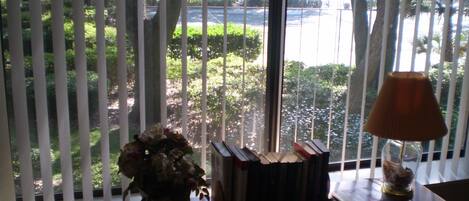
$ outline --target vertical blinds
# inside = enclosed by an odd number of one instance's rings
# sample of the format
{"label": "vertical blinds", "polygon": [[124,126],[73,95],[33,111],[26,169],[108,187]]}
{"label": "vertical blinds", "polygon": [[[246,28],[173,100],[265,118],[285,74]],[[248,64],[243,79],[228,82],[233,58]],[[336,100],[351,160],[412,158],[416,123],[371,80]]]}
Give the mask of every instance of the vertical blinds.
{"label": "vertical blinds", "polygon": [[[35,200],[35,194],[31,150],[30,133],[25,81],[25,70],[22,34],[20,1],[7,0],[8,44],[10,55],[13,105],[11,110],[7,110],[5,67],[0,62],[0,169],[0,192],[6,200],[14,200],[18,193],[25,200]],[[450,134],[443,138],[441,150],[436,150],[435,141],[429,141],[427,175],[431,175],[432,169],[433,152],[441,152],[438,170],[444,178],[455,177],[462,162],[459,154],[464,148],[464,144],[467,134],[467,127],[469,96],[469,56],[464,52],[466,59],[463,65],[459,65],[460,54],[453,54],[448,94],[443,94],[442,84],[445,61],[444,54],[440,55],[438,66],[438,76],[435,87],[438,100],[447,95],[446,119],[448,127],[456,127],[454,135],[453,158],[450,163],[445,162],[452,142]],[[56,109],[60,156],[61,187],[64,200],[74,200],[74,186],[71,149],[69,102],[68,98],[64,20],[64,5],[62,0],[52,0],[52,22],[54,81],[56,93]],[[74,42],[77,95],[77,109],[80,144],[80,170],[82,177],[81,186],[84,200],[93,200],[92,176],[96,173],[91,171],[90,121],[87,74],[88,70],[86,49],[84,4],[83,0],[74,1],[72,5]],[[42,194],[44,200],[54,200],[52,174],[50,134],[47,98],[44,40],[42,34],[32,34],[31,40],[35,111],[40,154],[40,171],[43,187]],[[96,1],[95,8],[98,86],[100,152],[102,165],[102,185],[104,200],[111,200],[110,132],[109,105],[108,73],[106,52],[105,9],[104,1]],[[129,141],[128,73],[129,67],[127,63],[128,48],[126,36],[126,8],[124,0],[116,0],[117,77],[119,140],[121,147]],[[208,87],[208,52],[209,0],[203,0],[201,7],[202,31],[201,52],[202,58],[200,75],[202,79],[201,106],[201,138],[201,167],[206,169],[209,134],[207,127],[209,109],[207,105]],[[188,63],[188,0],[181,0],[181,25],[182,115],[181,126],[183,135],[187,136],[189,131],[189,103],[188,90],[189,86]],[[167,115],[168,108],[166,94],[166,47],[168,43],[167,31],[167,0],[160,0],[158,10],[160,17],[160,46],[161,102],[160,106],[162,125],[168,124]],[[226,139],[227,96],[228,12],[228,0],[223,3],[223,46],[222,85],[220,114],[221,120],[220,139]],[[460,52],[465,41],[465,49],[469,48],[469,41],[462,37],[464,30],[463,0],[459,0],[455,18],[454,46],[446,48],[450,13],[449,9],[445,9],[440,51],[453,48],[453,52]],[[422,1],[417,1],[412,38],[413,43],[410,69],[414,71],[416,66],[417,42],[418,36],[425,35],[431,42],[435,36],[435,14],[436,1],[432,0],[430,5],[429,24],[428,30],[421,28],[422,13]],[[362,151],[363,139],[367,135],[363,130],[363,125],[366,120],[367,88],[368,70],[364,71],[363,83],[351,83],[352,70],[347,71],[347,89],[353,84],[363,85],[360,103],[359,133],[356,160],[356,178],[364,177],[358,173],[363,155]],[[140,76],[145,73],[144,32],[145,9],[143,0],[137,0],[137,59],[136,70]],[[243,38],[243,52],[241,96],[245,96],[246,74],[248,6],[245,0],[242,6]],[[405,8],[401,5],[399,17],[395,70],[402,70],[402,48],[405,41],[403,35],[409,27],[405,27]],[[341,172],[345,170],[348,135],[349,122],[350,92],[347,90],[344,121],[340,153]],[[351,66],[354,52],[352,47],[347,55],[341,49],[341,33],[344,11],[338,9],[335,24],[338,28],[335,39],[334,57],[337,62],[345,54]],[[42,10],[40,1],[31,0],[29,4],[29,12],[31,16],[31,33],[43,33]],[[385,0],[382,48],[379,54],[383,58],[390,53],[386,52],[387,40],[390,24],[389,16],[392,0]],[[15,192],[11,153],[12,147],[19,153],[20,180],[21,192]],[[321,24],[321,14],[324,9],[318,9],[318,26],[310,27],[303,25],[303,14],[307,11],[301,8],[301,31],[310,29],[317,33],[316,45],[321,39],[320,29],[327,25]],[[379,139],[373,136],[372,145],[370,178],[375,176]],[[241,119],[239,141],[241,146],[246,145],[244,121],[247,104],[244,97],[241,103]],[[139,93],[140,132],[145,129],[145,93]],[[425,73],[429,73],[431,66],[431,56],[435,47],[429,42],[425,52]],[[329,109],[327,140],[328,147],[335,137],[332,133],[334,116],[333,111]],[[365,69],[369,67],[369,58],[371,34],[371,28],[366,39]],[[384,80],[385,60],[379,62],[378,90]],[[460,66],[464,66],[464,75],[461,89],[457,87],[456,79]],[[368,7],[368,27],[372,25],[376,16],[375,8]],[[315,114],[314,109],[310,125],[310,138],[315,137]],[[140,92],[145,92],[144,75],[136,83]],[[8,111],[13,112],[14,128],[8,128]],[[316,48],[316,55],[309,55],[319,61],[319,44]],[[122,189],[126,188],[129,181],[122,177]],[[300,45],[298,54],[307,56],[310,52],[304,52]],[[334,100],[331,92],[328,107],[332,108]],[[459,107],[459,113],[454,118],[452,110]],[[15,136],[18,143],[11,144],[10,136]],[[299,104],[297,93],[296,110],[302,110]],[[331,79],[334,83],[334,76],[319,78],[323,80]],[[294,136],[296,141],[298,123],[296,123]],[[316,107],[316,98],[314,98],[312,108]],[[446,0],[445,3],[448,8],[451,1]],[[457,90],[461,91],[461,96],[457,97]],[[349,47],[355,46],[352,39]],[[456,98],[461,99],[456,106]],[[255,113],[252,122],[256,122]],[[464,163],[469,164],[467,157]],[[316,96],[316,88],[312,92]]]}
{"label": "vertical blinds", "polygon": [[108,98],[107,96],[108,92],[107,71],[106,58],[105,49],[106,51],[105,36],[104,1],[96,1],[96,14],[95,18],[96,24],[97,52],[97,60],[98,80],[99,118],[101,138],[100,142],[101,154],[102,169],[103,189],[103,201],[111,201],[111,189],[112,185],[110,169],[110,152],[109,133],[108,110]]}
{"label": "vertical blinds", "polygon": [[[39,146],[40,150],[40,161],[42,179],[44,187],[43,198],[48,201],[54,200],[54,194],[53,189],[51,155],[49,154],[51,149],[50,142],[49,116],[48,112],[47,99],[46,81],[44,57],[44,51],[43,53],[44,45],[42,35],[38,34],[33,34],[31,37],[31,43],[33,66],[34,80],[35,86],[34,84],[36,114]],[[31,32],[36,33],[43,33],[43,24],[41,18],[42,9],[41,8],[40,1],[36,1],[30,0],[29,4],[31,19]]]}
{"label": "vertical blinds", "polygon": [[[459,1],[454,4],[446,0],[438,8],[444,12],[438,21],[437,4],[435,0],[428,1],[420,0],[410,4],[410,0],[400,0],[397,9],[393,7],[395,1],[387,0],[379,2],[375,0],[367,3],[367,22],[369,29],[366,40],[362,78],[360,83],[353,83],[350,78],[353,74],[352,69],[348,69],[345,84],[347,88],[344,93],[344,106],[345,110],[343,116],[334,116],[331,109],[338,104],[330,97],[326,100],[330,103],[326,108],[317,107],[317,85],[312,91],[312,106],[305,107],[298,99],[298,91],[303,87],[299,80],[302,75],[299,71],[294,79],[288,78],[290,82],[296,82],[296,92],[283,92],[291,96],[296,96],[295,112],[311,109],[310,133],[308,138],[319,138],[322,133],[326,136],[322,138],[328,146],[340,140],[340,150],[332,150],[337,156],[341,172],[344,172],[347,159],[351,161],[350,152],[357,153],[352,159],[356,161],[356,178],[367,177],[376,177],[375,170],[377,166],[379,147],[382,140],[363,131],[363,126],[366,121],[370,102],[368,93],[376,91],[369,84],[371,75],[368,74],[370,66],[370,55],[378,55],[384,59],[388,55],[395,55],[394,63],[392,67],[393,71],[410,71],[423,70],[428,76],[431,72],[435,77],[435,94],[442,105],[449,130],[448,135],[441,139],[428,141],[428,161],[425,174],[429,177],[437,172],[442,180],[455,178],[460,171],[461,152],[464,148],[467,136],[467,92],[467,52],[463,51],[467,45],[465,39],[467,19],[464,15],[464,1]],[[321,12],[335,13],[335,29],[328,29],[329,34],[333,30],[341,32],[343,23],[348,21],[341,19],[344,12],[348,12],[356,20],[355,12],[348,11],[341,6],[351,2],[351,8],[358,8],[357,1],[338,1],[327,8],[307,8],[318,13],[313,16],[306,16],[306,20],[313,18],[313,24],[318,32],[314,34],[314,40],[306,39],[314,42],[318,45],[309,49],[315,57],[313,64],[318,67],[325,64],[324,59],[320,57],[322,51],[329,49],[319,45],[321,40],[335,39],[334,44],[334,56],[329,58],[335,64],[341,63],[338,58],[343,58],[341,39],[340,33],[334,37],[326,36],[322,23],[326,20],[334,26],[332,18],[325,19]],[[351,123],[349,110],[354,106],[350,101],[350,90],[353,85],[361,85],[361,98],[358,119],[358,131],[356,137],[351,128],[356,126]],[[386,60],[380,59],[376,77],[378,93],[385,78]],[[372,53],[376,47],[376,40],[372,41],[375,30],[371,30],[375,23],[383,23],[382,31],[377,33],[382,34],[379,41],[381,48],[378,54]],[[296,113],[292,124],[287,124],[292,128],[287,132],[293,136],[291,141],[297,141],[299,136],[298,129],[301,120]],[[303,9],[292,6],[289,10],[289,16],[301,23],[299,27],[303,27]],[[353,66],[353,59],[355,52],[354,32],[350,33],[351,40],[348,66]],[[367,159],[370,163],[370,175],[359,175],[362,161]],[[395,38],[395,49],[388,47],[389,36],[392,26],[397,26]],[[332,70],[332,77],[317,77],[316,83],[321,83],[324,79],[334,84],[336,71]],[[370,145],[371,153],[364,153],[365,140],[372,138]],[[437,163],[432,163],[434,154],[440,153],[440,158]],[[453,52],[452,58],[448,59],[445,53],[449,49]],[[302,46],[305,40],[300,32],[300,41],[297,45]],[[321,127],[318,135],[318,121],[326,126]],[[452,160],[448,164],[447,159],[452,151]],[[303,55],[310,53],[303,50],[299,54]],[[439,58],[438,62],[432,61],[432,57]],[[454,13],[450,13],[450,9],[443,9],[453,7]],[[325,110],[329,111],[328,116],[323,114]],[[377,4],[384,6],[380,8],[373,6]],[[460,57],[466,57],[466,61],[462,61]],[[352,30],[356,24],[351,22]],[[379,15],[383,21],[377,21]],[[291,28],[298,32],[298,27]],[[351,151],[350,143],[354,144]],[[330,131],[336,129],[342,132]],[[394,19],[390,15],[396,15]],[[396,20],[395,25],[391,21]],[[459,76],[462,72],[464,77]],[[433,65],[437,68],[431,69]],[[320,69],[315,72],[320,73]],[[452,39],[451,43],[447,40]]]}
{"label": "vertical blinds", "polygon": [[[15,187],[13,177],[13,172],[11,164],[11,152],[9,130],[8,121],[7,102],[6,100],[4,67],[3,62],[0,62],[0,171],[0,177],[5,178],[0,181],[0,194],[4,195],[4,199],[9,200],[15,200]],[[3,54],[3,50],[4,49],[0,48],[0,54],[4,55]],[[4,45],[1,44],[3,40],[1,40],[0,45]]]}

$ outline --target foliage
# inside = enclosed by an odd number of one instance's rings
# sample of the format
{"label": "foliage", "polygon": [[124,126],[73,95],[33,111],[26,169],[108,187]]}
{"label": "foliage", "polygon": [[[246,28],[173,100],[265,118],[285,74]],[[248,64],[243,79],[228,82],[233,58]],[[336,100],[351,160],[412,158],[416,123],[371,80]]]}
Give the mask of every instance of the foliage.
{"label": "foliage", "polygon": [[[463,65],[458,68],[456,73],[454,102],[453,103],[453,110],[451,128],[449,129],[451,134],[453,134],[456,132],[456,128],[459,111],[459,107],[460,103],[462,86],[464,73]],[[450,96],[449,92],[450,86],[452,69],[452,65],[446,65],[442,70],[441,92],[440,101],[440,106],[443,113],[446,117],[447,112],[448,98]],[[439,73],[438,65],[431,67],[429,74],[429,77],[434,87],[434,91],[436,91]]]}
{"label": "foliage", "polygon": [[289,8],[290,7],[306,7],[321,8],[322,6],[322,1],[320,0],[289,0],[287,3]]}
{"label": "foliage", "polygon": [[172,131],[157,124],[144,131],[143,133],[134,137],[136,141],[125,144],[118,159],[119,170],[122,174],[133,180],[123,195],[127,197],[128,190],[132,189],[139,190],[144,200],[158,200],[164,198],[170,198],[170,200],[188,200],[191,191],[202,191],[202,197],[209,197],[206,182],[203,178],[205,174],[203,170],[188,157],[193,153],[190,143],[180,134]]}
{"label": "foliage", "polygon": [[[243,46],[243,38],[244,34],[243,26],[239,25],[229,24],[227,27],[227,52],[241,57],[246,54],[247,61],[256,60],[260,53],[262,43],[260,34],[257,30],[247,27],[246,30],[246,52],[244,55]],[[208,60],[223,56],[223,45],[224,29],[223,25],[212,25],[208,27]],[[190,26],[187,31],[188,43],[188,57],[195,59],[201,59],[202,57],[201,51],[202,37],[202,31],[201,27],[196,27]],[[180,58],[181,52],[181,42],[182,30],[179,25],[174,32],[172,38],[169,43],[168,52],[168,56],[174,59]]]}
{"label": "foliage", "polygon": [[[284,72],[284,82],[282,106],[282,121],[281,130],[282,136],[281,149],[285,150],[289,148],[296,128],[298,133],[297,140],[305,140],[310,138],[312,134],[311,129],[313,116],[315,121],[314,128],[314,137],[326,141],[329,131],[331,135],[330,150],[341,150],[344,131],[347,85],[347,74],[350,68],[342,65],[332,64],[321,66],[314,66],[306,67],[300,62],[288,61],[286,64]],[[359,137],[360,127],[360,115],[349,111],[347,134],[347,146],[346,159],[354,159],[356,156],[357,142]],[[456,92],[453,107],[452,122],[450,140],[453,141],[455,136],[462,85],[464,74],[463,67],[459,65],[456,77],[455,88]],[[441,93],[441,98],[440,100],[442,113],[446,116],[450,84],[451,69],[452,65],[446,65],[442,72]],[[367,89],[367,93],[365,109],[365,115],[369,112],[376,96],[376,89]],[[372,142],[370,135],[363,135],[362,156],[367,156],[371,151],[370,147]],[[433,67],[429,72],[429,76],[433,86],[437,86],[437,83],[439,71],[437,67]],[[331,161],[340,160],[340,151],[331,151]],[[329,128],[329,121],[333,125]]]}
{"label": "foliage", "polygon": [[[224,1],[226,0],[208,0],[208,5],[211,6],[224,6]],[[187,3],[188,6],[202,6],[202,0],[188,0]],[[228,0],[228,6],[231,6],[235,0]]]}
{"label": "foliage", "polygon": [[[247,0],[247,6],[254,7],[259,7],[264,6],[264,3],[268,4],[268,1],[264,0]],[[211,6],[224,6],[224,1],[226,0],[208,0],[208,5]],[[187,2],[189,6],[201,6],[202,4],[202,0],[188,0],[188,2]],[[244,1],[232,0],[227,0],[228,6],[233,6],[231,5],[236,4],[242,6],[244,5]],[[317,2],[321,2],[318,0],[313,0],[313,1]],[[295,1],[302,1],[300,0],[292,0]]]}
{"label": "foliage", "polygon": [[[69,104],[69,110],[71,121],[74,122],[77,118],[77,106],[76,71],[68,71],[67,76],[67,85]],[[87,73],[88,83],[88,92],[89,110],[91,115],[97,114],[98,110],[98,105],[92,103],[98,103],[98,75],[95,73],[90,71]],[[57,115],[56,108],[56,102],[55,79],[54,74],[46,74],[47,99],[48,103],[49,116],[51,120],[55,120]],[[31,115],[29,115],[30,119],[35,117],[34,103],[35,101],[34,88],[34,81],[32,77],[26,77],[26,94],[29,111]],[[6,86],[8,89],[12,87],[10,79],[6,79]],[[12,90],[6,90],[7,96],[12,96]],[[10,74],[9,70],[5,73]]]}
{"label": "foliage", "polygon": [[[424,36],[417,39],[417,53],[426,53],[428,47],[429,41],[430,43],[428,36]],[[467,38],[469,37],[469,32],[467,31],[463,31],[461,32],[460,43],[460,47],[459,56],[460,58],[464,57],[464,55],[466,51]],[[441,39],[441,34],[436,32],[432,39],[432,51],[439,54],[441,52],[441,48],[440,44],[442,40]],[[454,44],[453,42],[452,44],[453,46],[450,48],[454,49]]]}
{"label": "foliage", "polygon": [[[94,20],[95,10],[87,6],[84,11],[85,15],[84,29],[86,50],[85,48],[87,69],[91,71],[97,71],[97,49],[96,26]],[[109,77],[111,85],[116,85],[117,81],[116,73],[117,63],[116,29],[114,26],[105,26],[104,36],[105,34],[106,47],[105,49],[107,69],[109,73]],[[45,63],[47,73],[52,73],[54,67],[52,26],[51,11],[49,10],[45,10],[42,16],[43,20],[43,27],[44,31],[43,35],[44,39]],[[71,70],[75,69],[74,30],[74,25],[70,15],[71,9],[68,14],[65,11],[64,28],[66,59],[67,69]],[[29,28],[23,30],[23,37],[25,48],[25,66],[27,71],[31,71],[32,65],[31,50],[30,46],[31,42],[31,32]],[[130,64],[133,62],[133,55],[129,45],[127,57],[127,62]],[[25,22],[25,27],[29,27],[29,22]],[[24,21],[28,21],[28,18],[25,18]],[[133,68],[133,65],[128,66]]]}
{"label": "foliage", "polygon": [[[312,136],[311,127],[314,117],[314,138],[326,141],[329,131],[332,137],[330,145],[332,150],[334,149],[341,150],[344,120],[345,114],[345,105],[348,75],[350,68],[346,66],[337,64],[331,64],[320,66],[314,66],[306,67],[303,63],[294,61],[286,62],[284,73],[284,85],[282,97],[282,120],[281,131],[282,135],[281,150],[289,150],[296,127],[297,131],[297,140],[302,141],[309,139]],[[349,126],[348,132],[350,138],[354,138],[356,143],[358,138],[359,114],[349,114]],[[336,162],[340,157],[340,152],[331,152],[331,160]],[[353,150],[347,153],[348,158],[354,158]],[[328,128],[329,117],[331,117],[332,126]],[[364,141],[365,145],[369,143],[371,147],[371,141]],[[356,144],[348,144],[347,146],[351,147],[356,146]],[[363,147],[369,147],[364,145]]]}
{"label": "foliage", "polygon": [[427,0],[412,0],[407,2],[408,5],[406,6],[407,10],[406,11],[406,15],[411,17],[416,15],[417,3],[417,1],[421,1],[421,12],[430,12],[431,10],[431,1]]}
{"label": "foliage", "polygon": [[[244,94],[243,90],[243,58],[231,54],[227,56],[226,75],[226,126],[227,138],[238,139],[238,135],[240,131],[240,125],[243,101],[244,100],[245,114],[261,113],[263,106],[260,101],[263,97],[265,89],[265,73],[262,66],[248,62],[246,63],[244,71]],[[215,137],[221,125],[221,120],[223,85],[223,58],[218,58],[209,61],[207,65],[207,97],[208,123],[207,127],[209,132],[208,138]],[[192,111],[189,117],[191,121],[189,124],[190,130],[196,130],[200,129],[201,99],[202,90],[201,61],[189,59],[187,68],[189,84],[188,89],[189,111]],[[180,86],[181,78],[181,68],[180,60],[169,59],[168,62],[168,78],[170,81],[170,86]],[[167,121],[178,122],[180,118],[181,104],[177,101],[167,103],[169,108],[174,108],[176,115]],[[200,142],[200,135],[196,132],[194,133],[189,133],[189,139],[194,139],[194,143]],[[177,99],[182,96],[182,91],[179,89],[177,93],[173,94],[172,99]]]}
{"label": "foliage", "polygon": [[264,0],[247,0],[246,4],[248,5],[246,6],[255,7],[259,7],[264,5]]}

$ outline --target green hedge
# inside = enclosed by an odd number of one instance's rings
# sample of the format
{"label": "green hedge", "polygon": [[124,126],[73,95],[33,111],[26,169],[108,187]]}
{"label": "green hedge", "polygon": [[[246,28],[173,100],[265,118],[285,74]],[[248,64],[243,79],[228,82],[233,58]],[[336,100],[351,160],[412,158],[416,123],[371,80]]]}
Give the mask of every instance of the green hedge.
{"label": "green hedge", "polygon": [[[208,58],[211,59],[217,58],[223,56],[223,40],[224,32],[223,25],[212,25],[208,27]],[[243,57],[243,26],[239,25],[229,24],[227,28],[227,49],[228,53],[232,53],[237,56]],[[254,60],[259,56],[262,44],[261,35],[257,30],[250,28],[246,28],[246,60]],[[195,59],[201,59],[202,56],[201,51],[202,31],[201,27],[188,27],[188,57]],[[181,57],[181,33],[182,35],[181,27],[177,27],[169,44],[168,51],[168,56],[174,59],[177,59]]]}
{"label": "green hedge", "polygon": [[[75,122],[77,119],[77,106],[76,73],[73,71],[67,71],[67,84],[69,104],[69,110],[71,122]],[[98,76],[95,72],[88,71],[87,75],[88,81],[88,94],[89,108],[90,116],[98,113]],[[54,74],[50,73],[46,75],[47,94],[48,108],[49,115],[51,120],[55,120],[57,115],[56,108],[56,102],[55,79]],[[34,82],[32,77],[26,78],[27,101],[29,110],[31,114],[35,114],[34,111],[35,94],[34,93]],[[11,89],[11,80],[7,78],[6,87]],[[8,96],[12,96],[12,90],[6,90]],[[35,115],[29,115],[29,118],[35,118]],[[10,69],[5,73],[10,74]]]}
{"label": "green hedge", "polygon": [[[208,3],[209,6],[223,6],[225,0],[209,0]],[[189,6],[201,6],[202,4],[202,0],[188,0],[188,2],[187,2]],[[231,6],[235,0],[228,0],[228,6]]]}

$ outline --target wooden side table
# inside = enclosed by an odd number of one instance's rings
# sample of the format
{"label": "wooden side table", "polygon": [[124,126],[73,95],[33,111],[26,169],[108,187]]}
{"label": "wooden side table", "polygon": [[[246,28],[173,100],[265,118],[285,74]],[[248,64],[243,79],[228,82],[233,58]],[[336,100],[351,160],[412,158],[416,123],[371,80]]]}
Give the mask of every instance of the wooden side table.
{"label": "wooden side table", "polygon": [[345,182],[331,183],[331,188],[330,188],[332,199],[334,201],[398,201],[402,200],[423,201],[445,201],[441,197],[434,193],[424,186],[417,183],[415,185],[413,196],[411,199],[406,199],[399,197],[386,195],[381,192],[381,187],[382,181],[377,179],[363,179],[356,181],[349,181]]}

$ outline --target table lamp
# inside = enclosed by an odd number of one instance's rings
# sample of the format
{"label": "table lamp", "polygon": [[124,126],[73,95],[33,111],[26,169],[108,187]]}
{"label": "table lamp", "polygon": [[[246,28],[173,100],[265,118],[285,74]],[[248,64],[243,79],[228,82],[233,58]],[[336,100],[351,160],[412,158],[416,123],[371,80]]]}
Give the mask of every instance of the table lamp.
{"label": "table lamp", "polygon": [[447,129],[437,101],[434,95],[431,83],[428,78],[423,73],[411,72],[394,72],[388,74],[387,78],[384,82],[366,123],[364,130],[376,136],[388,139],[382,150],[381,159],[383,171],[383,180],[382,191],[387,194],[410,197],[412,196],[412,184],[415,178],[416,172],[421,159],[422,149],[420,142],[439,138],[443,136],[447,133]]}

